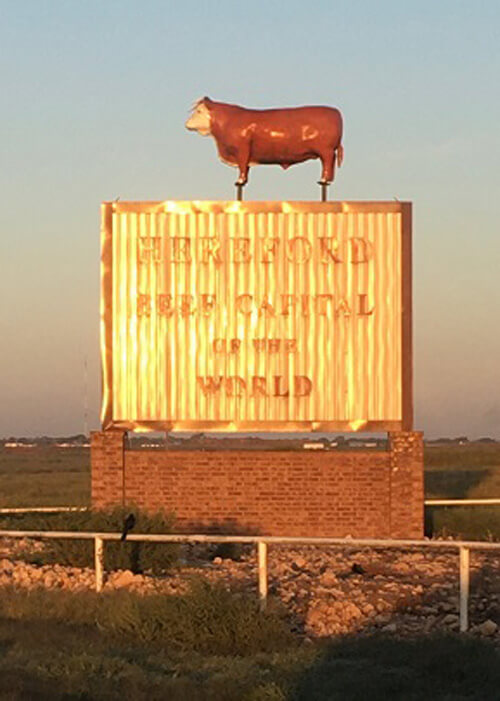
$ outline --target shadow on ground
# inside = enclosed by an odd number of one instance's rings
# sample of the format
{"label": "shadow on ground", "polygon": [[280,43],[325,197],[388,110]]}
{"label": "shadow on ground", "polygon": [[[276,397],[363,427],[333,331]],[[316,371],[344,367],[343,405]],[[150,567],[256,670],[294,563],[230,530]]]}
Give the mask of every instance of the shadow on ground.
{"label": "shadow on ground", "polygon": [[420,700],[469,699],[500,699],[500,660],[497,652],[491,644],[458,636],[434,637],[423,637],[412,640],[400,640],[377,636],[359,638],[351,637],[338,642],[327,644],[312,666],[305,671],[290,698],[302,701],[330,699],[384,701],[388,699]]}
{"label": "shadow on ground", "polygon": [[[88,632],[80,642],[78,634],[65,651],[55,647],[69,634],[78,633],[57,623],[49,634],[44,634],[34,625],[21,625],[19,640],[13,639],[17,627],[0,619],[0,631],[11,638],[6,647],[12,647],[13,665],[7,669],[5,659],[0,663],[0,698],[15,701],[37,699],[55,701],[89,700],[152,701],[337,701],[455,701],[462,699],[478,701],[499,699],[500,659],[493,644],[458,636],[424,637],[409,640],[399,640],[383,636],[352,636],[332,642],[246,657],[222,657],[172,656],[168,649],[101,639]],[[32,634],[39,632],[39,645]],[[42,642],[45,648],[43,656],[39,648]]]}

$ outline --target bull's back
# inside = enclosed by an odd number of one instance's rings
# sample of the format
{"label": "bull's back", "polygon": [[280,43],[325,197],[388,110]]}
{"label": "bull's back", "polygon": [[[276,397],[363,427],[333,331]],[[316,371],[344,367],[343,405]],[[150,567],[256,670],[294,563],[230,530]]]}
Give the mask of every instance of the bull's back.
{"label": "bull's back", "polygon": [[308,107],[287,108],[263,110],[248,110],[241,108],[240,119],[249,123],[254,123],[260,131],[285,131],[290,134],[301,135],[308,126],[340,138],[342,137],[342,117],[340,111],[335,108],[319,106],[312,106]]}
{"label": "bull's back", "polygon": [[297,162],[315,157],[324,150],[336,148],[340,144],[342,137],[342,118],[338,109],[318,106],[297,108],[250,111],[247,117],[251,126],[252,160],[264,163],[271,163],[275,162],[284,164]]}
{"label": "bull's back", "polygon": [[245,152],[245,145],[250,144],[250,164],[263,163],[289,165],[330,153],[340,145],[342,137],[342,117],[339,109],[323,106],[313,106],[256,110],[223,103],[213,103],[212,112],[212,134],[215,138],[221,160],[236,166],[239,162],[240,154]]}

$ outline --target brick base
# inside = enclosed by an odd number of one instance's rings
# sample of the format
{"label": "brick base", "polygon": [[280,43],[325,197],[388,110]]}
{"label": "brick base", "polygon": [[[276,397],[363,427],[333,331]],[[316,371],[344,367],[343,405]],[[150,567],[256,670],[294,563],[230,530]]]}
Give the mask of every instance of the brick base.
{"label": "brick base", "polygon": [[389,449],[385,451],[268,452],[264,451],[192,451],[124,450],[124,433],[117,431],[92,433],[92,505],[97,508],[132,503],[149,510],[163,509],[175,512],[178,525],[182,530],[205,530],[223,527],[239,532],[294,536],[418,538],[423,537],[423,438],[421,432],[395,432],[389,434]]}

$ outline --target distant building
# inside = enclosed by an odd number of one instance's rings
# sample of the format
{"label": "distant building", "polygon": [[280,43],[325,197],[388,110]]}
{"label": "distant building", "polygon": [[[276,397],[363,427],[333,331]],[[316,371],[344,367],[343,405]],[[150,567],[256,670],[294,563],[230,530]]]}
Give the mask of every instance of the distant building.
{"label": "distant building", "polygon": [[349,447],[354,447],[358,448],[365,447],[365,442],[361,439],[354,438],[352,439],[348,439],[346,442]]}
{"label": "distant building", "polygon": [[31,448],[36,447],[34,443],[11,442],[8,442],[4,444],[5,449],[6,448]]}

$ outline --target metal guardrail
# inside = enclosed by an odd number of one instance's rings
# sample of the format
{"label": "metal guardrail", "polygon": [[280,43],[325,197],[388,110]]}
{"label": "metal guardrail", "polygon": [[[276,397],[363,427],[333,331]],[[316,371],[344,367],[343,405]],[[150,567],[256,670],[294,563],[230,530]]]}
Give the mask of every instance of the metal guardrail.
{"label": "metal guardrail", "polygon": [[500,498],[478,498],[476,499],[428,499],[424,501],[424,506],[477,506],[500,505]]}
{"label": "metal guardrail", "polygon": [[81,512],[88,511],[90,507],[81,506],[63,506],[59,507],[18,507],[0,508],[0,514],[13,514],[36,513],[52,513],[75,512]]}
{"label": "metal guardrail", "polygon": [[[88,511],[91,507],[81,506],[49,506],[47,507],[14,507],[0,508],[0,514],[46,513],[81,512]],[[500,505],[500,498],[479,498],[477,499],[428,499],[424,500],[424,506],[479,506]]]}
{"label": "metal guardrail", "polygon": [[[182,543],[195,542],[256,544],[257,548],[258,574],[258,586],[261,609],[265,609],[268,590],[267,557],[267,548],[268,544],[297,545],[319,545],[385,548],[426,548],[459,549],[460,614],[460,632],[468,630],[468,608],[470,581],[470,550],[500,550],[500,543],[491,543],[476,541],[385,540],[381,539],[303,538],[288,537],[222,536],[196,534],[190,535],[175,535],[129,534],[127,540],[163,543],[173,542]],[[0,537],[66,538],[73,539],[94,539],[96,586],[96,592],[102,591],[104,580],[104,541],[121,540],[121,533],[62,532],[48,531],[0,531]],[[477,506],[500,505],[500,498],[484,498],[482,499],[428,499],[424,501],[424,506]],[[1,508],[0,514],[84,512],[90,507],[68,506],[64,507],[23,507]]]}
{"label": "metal guardrail", "polygon": [[[233,543],[254,544],[257,548],[258,576],[258,587],[261,610],[266,608],[268,589],[268,545],[297,545],[334,546],[355,548],[366,547],[388,549],[405,549],[416,548],[421,549],[458,550],[459,560],[459,615],[460,631],[465,632],[468,628],[468,617],[470,578],[470,550],[496,551],[500,552],[500,543],[473,541],[452,541],[369,539],[259,536],[187,534],[129,534],[126,540],[138,542],[169,543]],[[75,532],[61,531],[20,531],[0,530],[0,537],[16,538],[61,539],[94,539],[96,591],[101,593],[104,583],[104,550],[106,541],[119,541],[122,537],[120,533]]]}

